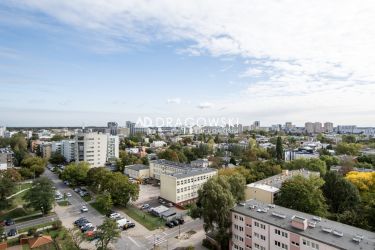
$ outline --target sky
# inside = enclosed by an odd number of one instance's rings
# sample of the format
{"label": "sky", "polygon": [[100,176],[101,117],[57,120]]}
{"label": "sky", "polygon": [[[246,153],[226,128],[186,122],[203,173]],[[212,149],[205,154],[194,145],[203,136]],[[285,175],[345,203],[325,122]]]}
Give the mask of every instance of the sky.
{"label": "sky", "polygon": [[361,126],[375,126],[375,1],[335,0],[214,0],[197,1],[153,0],[1,0],[0,5],[0,125],[13,126],[59,126],[104,125],[109,121],[115,121],[124,126],[126,120],[138,121],[147,117],[154,121],[158,118],[177,120],[207,118],[236,119],[245,126],[258,119],[262,125],[280,124],[290,121],[301,126],[307,121],[332,121],[335,125],[354,124]]}

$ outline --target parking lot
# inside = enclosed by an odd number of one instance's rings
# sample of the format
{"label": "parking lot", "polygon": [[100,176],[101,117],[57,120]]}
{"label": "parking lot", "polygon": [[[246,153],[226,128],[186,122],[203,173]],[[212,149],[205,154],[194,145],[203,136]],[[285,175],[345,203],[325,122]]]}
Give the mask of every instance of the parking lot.
{"label": "parking lot", "polygon": [[140,185],[139,199],[133,203],[137,206],[139,206],[145,203],[149,203],[148,204],[152,203],[153,200],[157,200],[157,199],[160,195],[160,187],[158,186],[154,186],[150,184],[142,185],[144,184]]}

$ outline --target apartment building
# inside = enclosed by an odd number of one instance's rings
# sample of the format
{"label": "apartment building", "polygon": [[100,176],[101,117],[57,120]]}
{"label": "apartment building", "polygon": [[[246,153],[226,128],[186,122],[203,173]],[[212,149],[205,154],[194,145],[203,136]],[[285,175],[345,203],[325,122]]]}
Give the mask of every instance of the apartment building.
{"label": "apartment building", "polygon": [[301,175],[307,178],[311,175],[320,176],[320,172],[314,172],[303,169],[298,170],[283,170],[282,174],[275,175],[265,179],[246,185],[245,192],[245,199],[247,200],[252,199],[270,204],[273,204],[274,202],[275,195],[279,192],[283,182],[297,175]]}
{"label": "apartment building", "polygon": [[314,124],[311,122],[306,122],[305,125],[305,132],[310,134],[313,133],[314,133]]}
{"label": "apartment building", "polygon": [[107,160],[109,160],[119,158],[119,137],[116,135],[108,135],[107,150]]}
{"label": "apartment building", "polygon": [[4,126],[0,126],[0,137],[5,137],[6,127]]}
{"label": "apartment building", "polygon": [[89,163],[93,167],[100,167],[105,165],[107,160],[107,149],[108,141],[107,134],[96,132],[91,132],[87,133],[80,133],[76,135],[75,144],[75,150],[76,162],[85,161]]}
{"label": "apartment building", "polygon": [[375,250],[375,233],[319,217],[294,210],[253,200],[249,200],[244,203],[239,204],[231,210],[232,228],[231,226],[232,236],[230,243],[229,249],[242,250],[322,250],[336,250],[340,249],[353,250],[357,249],[366,250]]}
{"label": "apartment building", "polygon": [[60,141],[55,141],[53,142],[52,143],[52,153],[56,153],[55,152],[62,154],[63,146],[62,142]]}
{"label": "apartment building", "polygon": [[198,197],[198,191],[201,186],[208,180],[213,177],[217,175],[217,170],[210,168],[201,168],[197,169],[195,168],[188,171],[182,172],[178,172],[171,174],[160,174],[160,197],[175,204],[183,206],[191,203],[196,201]]}
{"label": "apartment building", "polygon": [[324,130],[326,133],[330,133],[334,131],[333,123],[331,122],[325,122],[324,125]]}
{"label": "apartment building", "polygon": [[67,162],[70,162],[75,161],[76,157],[75,152],[76,154],[76,145],[75,140],[63,140],[62,143],[62,154]]}
{"label": "apartment building", "polygon": [[42,142],[39,146],[40,152],[42,157],[46,159],[49,159],[51,157],[52,151],[52,144],[48,142]]}
{"label": "apartment building", "polygon": [[0,148],[0,170],[4,170],[8,168],[13,167],[13,159],[14,155],[13,151],[9,148]]}

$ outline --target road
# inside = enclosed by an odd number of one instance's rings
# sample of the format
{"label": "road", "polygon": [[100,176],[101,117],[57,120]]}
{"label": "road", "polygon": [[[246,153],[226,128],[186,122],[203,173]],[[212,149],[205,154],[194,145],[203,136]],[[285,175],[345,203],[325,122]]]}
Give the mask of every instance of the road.
{"label": "road", "polygon": [[[55,211],[65,227],[69,228],[73,227],[73,221],[83,216],[85,217],[96,226],[100,225],[103,221],[105,217],[95,210],[76,193],[61,181],[56,174],[47,169],[43,175],[47,177],[54,182],[54,184],[59,191],[63,194],[65,192],[69,192],[73,195],[67,199],[72,204],[67,207],[56,206]],[[154,243],[161,246],[164,242],[168,242],[168,240],[173,238],[179,234],[179,230],[178,227],[170,229],[151,231],[148,230],[134,220],[136,227],[122,232],[121,237],[113,246],[114,249],[135,250],[153,249]],[[200,220],[194,220],[192,221],[188,221],[183,225],[180,226],[180,231],[181,233],[193,230],[202,230],[203,226],[203,222]],[[81,214],[80,209],[82,205],[87,206],[89,211]],[[118,212],[130,220],[131,218],[120,211]],[[154,241],[154,236],[159,242]],[[94,250],[93,244],[91,246]]]}
{"label": "road", "polygon": [[5,232],[7,232],[11,229],[16,228],[17,230],[17,231],[21,229],[37,226],[41,224],[44,224],[53,221],[58,220],[58,216],[56,215],[49,215],[51,216],[47,216],[32,220],[14,224],[15,225],[7,226],[5,228]]}

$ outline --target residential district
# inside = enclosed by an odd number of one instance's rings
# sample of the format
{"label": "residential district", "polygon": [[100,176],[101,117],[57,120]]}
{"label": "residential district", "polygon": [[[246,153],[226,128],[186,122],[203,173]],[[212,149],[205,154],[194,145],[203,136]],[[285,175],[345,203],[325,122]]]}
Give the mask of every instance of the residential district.
{"label": "residential district", "polygon": [[105,127],[36,128],[0,127],[0,221],[1,249],[224,249],[249,250],[348,249],[375,250],[375,128],[343,125],[334,126],[332,122],[306,122],[304,127],[298,127],[289,122],[262,128],[259,120],[248,126],[240,124],[223,126],[142,127],[130,121],[122,126],[110,121]]}

